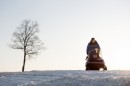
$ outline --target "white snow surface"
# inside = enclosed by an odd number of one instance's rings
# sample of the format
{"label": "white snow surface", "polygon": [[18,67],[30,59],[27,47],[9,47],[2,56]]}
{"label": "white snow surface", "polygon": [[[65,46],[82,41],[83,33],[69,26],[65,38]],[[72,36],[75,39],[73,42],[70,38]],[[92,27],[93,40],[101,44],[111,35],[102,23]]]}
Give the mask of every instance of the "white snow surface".
{"label": "white snow surface", "polygon": [[92,71],[74,70],[58,70],[56,71],[40,71],[16,72],[6,72],[0,73],[0,86],[130,86],[130,71],[118,71],[120,70],[112,71]]}

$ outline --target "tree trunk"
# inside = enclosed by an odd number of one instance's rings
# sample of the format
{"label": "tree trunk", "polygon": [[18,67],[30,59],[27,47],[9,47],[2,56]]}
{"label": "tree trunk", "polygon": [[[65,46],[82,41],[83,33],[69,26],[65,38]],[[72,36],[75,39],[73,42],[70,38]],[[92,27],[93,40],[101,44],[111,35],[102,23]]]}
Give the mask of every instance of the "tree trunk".
{"label": "tree trunk", "polygon": [[22,72],[24,72],[26,59],[26,47],[24,47],[24,58],[23,63]]}
{"label": "tree trunk", "polygon": [[24,53],[24,58],[23,63],[22,72],[24,72],[26,59],[26,53]]}

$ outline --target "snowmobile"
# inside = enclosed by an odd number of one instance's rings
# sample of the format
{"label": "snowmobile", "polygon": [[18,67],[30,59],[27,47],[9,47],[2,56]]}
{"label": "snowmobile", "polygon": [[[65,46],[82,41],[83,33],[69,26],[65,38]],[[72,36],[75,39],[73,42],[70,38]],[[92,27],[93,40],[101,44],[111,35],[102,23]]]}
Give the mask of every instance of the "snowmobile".
{"label": "snowmobile", "polygon": [[100,54],[99,56],[100,51],[95,49],[95,50],[90,51],[88,56],[86,58],[87,62],[86,63],[86,70],[101,70],[99,69],[107,70],[107,68],[104,61],[100,56]]}

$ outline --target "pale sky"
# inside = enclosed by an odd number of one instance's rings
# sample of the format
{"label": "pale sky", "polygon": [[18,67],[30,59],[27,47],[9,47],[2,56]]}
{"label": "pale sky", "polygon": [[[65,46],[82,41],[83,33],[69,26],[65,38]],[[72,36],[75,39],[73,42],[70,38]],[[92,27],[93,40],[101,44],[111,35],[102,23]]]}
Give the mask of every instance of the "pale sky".
{"label": "pale sky", "polygon": [[14,50],[8,47],[8,43],[9,44],[12,37],[12,34],[24,19],[29,19],[36,20],[39,24],[40,31],[39,36],[41,40],[45,43],[44,45],[47,49],[43,51],[40,55],[33,58],[34,59],[27,60],[26,64],[25,71],[38,70],[85,70],[86,47],[91,38],[95,37],[99,44],[102,50],[102,58],[104,59],[109,71],[110,70],[130,70],[130,58],[129,54],[130,44],[130,2],[129,0],[0,0],[0,72],[13,71],[21,71],[23,60],[23,52],[18,50]]}

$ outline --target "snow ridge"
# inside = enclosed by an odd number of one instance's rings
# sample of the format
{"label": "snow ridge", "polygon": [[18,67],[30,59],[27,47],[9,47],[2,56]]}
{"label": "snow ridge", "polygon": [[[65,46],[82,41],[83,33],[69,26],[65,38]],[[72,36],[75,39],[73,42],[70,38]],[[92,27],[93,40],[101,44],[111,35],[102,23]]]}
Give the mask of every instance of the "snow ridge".
{"label": "snow ridge", "polygon": [[58,70],[60,71],[35,71],[27,72],[21,73],[23,72],[4,73],[0,73],[0,86],[130,86],[130,71],[92,71],[74,70],[66,70],[62,71]]}

